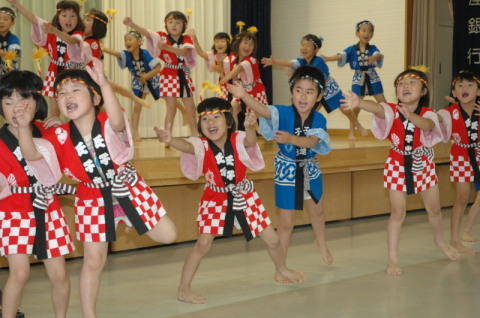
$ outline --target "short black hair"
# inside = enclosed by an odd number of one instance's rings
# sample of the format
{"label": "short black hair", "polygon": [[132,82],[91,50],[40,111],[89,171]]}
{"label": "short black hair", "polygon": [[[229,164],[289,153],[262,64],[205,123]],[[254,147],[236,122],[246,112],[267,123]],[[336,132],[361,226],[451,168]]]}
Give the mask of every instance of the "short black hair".
{"label": "short black hair", "polygon": [[167,20],[170,18],[181,20],[184,22],[183,25],[182,34],[185,32],[188,22],[187,18],[184,13],[183,13],[179,11],[171,11],[166,15],[164,20],[165,24],[165,28],[167,31],[168,32],[166,25]]}
{"label": "short black hair", "polygon": [[243,31],[234,36],[234,38],[232,44],[231,50],[234,55],[238,56],[239,46],[243,39],[252,40],[254,43],[254,49],[252,53],[252,57],[256,57],[257,52],[257,48],[258,46],[256,36],[252,33],[248,31]]}
{"label": "short black hair", "polygon": [[322,39],[313,34],[307,34],[302,38],[302,42],[304,40],[311,42],[314,45],[316,49],[320,49],[322,46]]}
{"label": "short black hair", "polygon": [[[228,132],[230,134],[236,131],[236,124],[235,120],[233,116],[233,109],[231,104],[227,100],[217,97],[211,97],[205,99],[197,105],[197,109],[198,115],[206,111],[225,110],[230,110],[223,113],[225,117],[227,126],[229,127]],[[197,128],[199,135],[203,136],[201,128],[201,117],[197,123]]]}
{"label": "short black hair", "polygon": [[[325,78],[323,72],[317,68],[310,65],[303,65],[296,69],[292,75],[289,80],[290,92],[293,93],[293,89],[295,84],[298,80],[305,79],[309,79],[313,81],[317,84],[316,86],[318,90],[318,95],[325,91]],[[318,109],[319,104],[321,104],[328,108],[328,105],[324,97],[325,93],[320,101],[315,104],[315,109]]]}
{"label": "short black hair", "polygon": [[[214,37],[214,41],[216,40],[225,39],[227,43],[226,55],[229,55],[231,52],[231,37],[228,33],[224,32],[217,32]],[[215,44],[213,44],[212,47],[212,51],[217,52],[215,46]]]}
{"label": "short black hair", "polygon": [[[44,97],[41,93],[43,85],[43,80],[33,72],[25,70],[13,70],[0,77],[0,100],[6,97],[10,97],[14,92],[18,92],[23,98],[28,98],[32,97],[36,103],[36,112],[33,120],[43,120],[47,117],[48,111],[48,105]],[[4,116],[3,109],[4,108],[0,107],[0,115]]]}
{"label": "short black hair", "polygon": [[409,77],[406,75],[411,74],[420,78],[422,83],[422,87],[426,89],[427,93],[420,98],[419,102],[419,106],[425,107],[429,107],[430,103],[430,95],[429,97],[430,92],[427,83],[428,85],[428,79],[426,73],[417,69],[409,68],[398,74],[394,81],[394,86],[396,90],[396,88],[399,80],[400,80],[405,77]]}
{"label": "short black hair", "polygon": [[79,4],[77,2],[69,0],[62,0],[57,3],[56,8],[57,12],[56,13],[52,19],[52,25],[58,29],[62,31],[59,22],[59,16],[62,11],[66,10],[71,9],[76,13],[78,18],[77,21],[77,25],[73,32],[78,31],[79,31],[83,32],[85,28],[82,19],[80,18],[80,14],[81,8]]}
{"label": "short black hair", "polygon": [[15,22],[16,15],[15,13],[11,8],[7,7],[0,7],[0,11],[5,11],[3,12],[11,16],[13,22],[14,20]]}
{"label": "short black hair", "polygon": [[97,40],[101,40],[102,39],[106,36],[107,30],[108,18],[106,14],[101,11],[92,8],[85,14],[91,15],[95,17],[97,17],[93,19],[92,31],[92,37]]}

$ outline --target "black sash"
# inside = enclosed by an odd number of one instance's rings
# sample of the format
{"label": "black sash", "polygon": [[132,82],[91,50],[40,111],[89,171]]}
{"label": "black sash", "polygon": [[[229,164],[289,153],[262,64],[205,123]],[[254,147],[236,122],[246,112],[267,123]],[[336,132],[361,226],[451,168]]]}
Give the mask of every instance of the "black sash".
{"label": "black sash", "polygon": [[[308,149],[306,148],[296,146],[296,160],[295,183],[295,210],[303,210],[304,194],[304,169],[300,165],[300,161],[306,158]],[[292,105],[294,112],[295,119],[294,124],[294,135],[299,136],[306,137],[306,132],[312,127],[314,114],[313,108],[303,124],[301,118],[296,108]],[[319,201],[311,190],[307,190],[313,201],[317,204]]]}
{"label": "black sash", "polygon": [[[92,141],[95,152],[96,159],[92,157],[83,138],[72,120],[69,122],[71,138],[80,159],[87,174],[94,184],[99,183],[112,181],[116,175],[115,169],[102,134],[102,129],[100,121],[96,119],[91,132]],[[106,233],[106,241],[111,242],[116,240],[115,224],[113,208],[112,185],[108,186],[99,188],[104,200]],[[128,218],[139,234],[144,234],[148,229],[133,205],[129,197],[116,197],[119,203]],[[100,174],[94,161],[98,159],[98,165],[103,173],[104,177]]]}
{"label": "black sash", "polygon": [[[133,65],[135,70],[138,73],[146,73],[145,63],[144,58],[144,53],[142,49],[140,49],[139,52],[139,59],[135,60],[132,53],[127,51],[127,54],[129,54]],[[157,101],[160,97],[158,93],[153,87],[151,83],[151,79],[148,79],[145,85],[146,85],[153,98]],[[139,97],[142,97],[142,91],[141,91],[140,96],[136,95]]]}
{"label": "black sash", "polygon": [[[36,232],[32,254],[35,254],[39,260],[48,258],[47,252],[46,241],[45,214],[45,210],[40,209],[32,205],[36,222]],[[28,170],[28,166],[20,151],[17,138],[8,130],[8,124],[5,124],[0,130],[0,137],[17,159],[19,163],[25,171],[29,180],[30,185],[34,186],[38,181],[34,175]],[[41,132],[37,126],[32,125],[32,134],[34,138],[38,138],[42,137]],[[36,193],[30,193],[31,202],[33,203],[36,197]],[[20,160],[18,156],[22,156]]]}
{"label": "black sash", "polygon": [[[235,166],[235,154],[232,143],[230,133],[224,147],[224,152],[211,141],[209,139],[209,144],[215,157],[219,172],[222,177],[225,186],[236,183]],[[227,207],[223,235],[226,236],[232,236],[235,217],[236,217],[247,241],[254,239],[250,229],[243,210],[238,210],[234,208],[233,203],[234,197],[231,192],[227,192]]]}
{"label": "black sash", "polygon": [[[415,125],[407,119],[399,112],[399,116],[403,123],[403,126],[405,130],[405,143],[404,148],[406,152],[412,153],[414,149],[413,150],[414,139]],[[406,186],[407,190],[407,194],[415,194],[415,190],[413,174],[412,170],[413,164],[413,159],[411,154],[407,155],[404,155],[404,167]],[[418,106],[414,112],[415,114],[420,115],[421,110],[422,106]]]}
{"label": "black sash", "polygon": [[[190,89],[189,89],[184,68],[183,70],[184,58],[181,56],[176,55],[179,63],[178,64],[179,68],[177,70],[177,74],[179,79],[180,85],[180,97],[182,98],[187,97],[191,97]],[[170,34],[168,34],[168,38],[173,46],[176,44],[178,48],[179,47],[183,44],[184,36],[182,35],[181,34],[177,42],[172,38]],[[186,91],[187,95],[188,96],[184,96],[184,91]]]}
{"label": "black sash", "polygon": [[364,81],[362,86],[361,87],[361,96],[365,96],[366,93],[372,94],[373,90],[372,89],[371,80],[369,75],[367,72],[369,68],[368,63],[368,55],[370,47],[371,46],[367,43],[366,47],[364,52],[361,52],[359,45],[357,42],[356,46],[356,50],[358,63],[360,67],[360,71],[364,72]]}
{"label": "black sash", "polygon": [[[470,145],[476,145],[478,142],[478,120],[479,118],[475,110],[473,112],[471,117],[465,112],[461,106],[459,106],[460,111],[461,109],[461,114],[465,122],[466,127]],[[478,183],[480,180],[480,172],[477,160],[477,147],[471,147],[467,148],[469,160],[473,170],[474,174],[474,181]]]}
{"label": "black sash", "polygon": [[66,63],[65,59],[67,50],[67,43],[57,37],[56,43],[57,45],[57,58],[56,62],[57,68],[57,75],[61,73],[65,68]]}

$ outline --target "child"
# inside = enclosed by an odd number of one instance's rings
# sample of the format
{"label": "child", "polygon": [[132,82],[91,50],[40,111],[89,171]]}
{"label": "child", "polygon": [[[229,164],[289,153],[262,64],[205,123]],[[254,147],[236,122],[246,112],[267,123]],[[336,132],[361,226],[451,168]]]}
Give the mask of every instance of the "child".
{"label": "child", "polygon": [[[0,76],[12,70],[18,70],[20,65],[21,51],[20,41],[16,35],[10,32],[10,29],[14,26],[16,17],[15,13],[11,8],[5,7],[1,7],[0,10]],[[12,53],[15,53],[15,58],[10,60],[5,58]]]}
{"label": "child", "polygon": [[[47,21],[43,20],[21,4],[16,0],[8,0],[16,9],[32,23],[32,39],[35,44],[46,49],[51,58],[49,67],[44,82],[42,93],[46,96],[50,97],[50,104],[49,115],[59,117],[59,110],[53,97],[53,84],[58,74],[65,69],[77,67],[82,55],[84,54],[82,43],[84,26],[83,22],[80,18],[80,6],[76,1],[65,0],[59,1],[56,6],[56,13],[52,20],[51,25],[55,28],[50,28]],[[64,32],[72,36],[71,48],[67,49],[67,44],[60,33],[47,33],[53,29]]]}
{"label": "child", "polygon": [[[322,39],[312,34],[308,34],[302,38],[300,49],[300,55],[303,57],[292,60],[278,60],[273,58],[273,55],[269,58],[262,58],[261,62],[265,67],[273,65],[285,67],[292,69],[296,69],[303,65],[311,65],[319,69],[324,75],[326,83],[325,88],[325,94],[324,98],[326,102],[325,110],[329,113],[339,108],[341,103],[340,101],[343,97],[343,94],[337,82],[330,75],[328,67],[322,58],[316,55],[322,46]],[[347,111],[340,107],[341,112],[355,125],[362,135],[366,135],[368,133],[351,111]]]}
{"label": "child", "polygon": [[[477,158],[477,145],[480,141],[478,133],[478,110],[476,106],[477,99],[480,94],[480,80],[474,73],[467,71],[462,71],[453,78],[452,85],[452,94],[457,102],[437,112],[445,133],[443,142],[446,142],[452,139],[452,146],[450,152],[450,181],[455,182],[456,192],[456,198],[451,215],[451,245],[457,249],[459,253],[466,254],[472,254],[476,252],[461,243],[460,228],[465,209],[469,200],[471,183],[474,182],[476,187],[480,184],[480,170],[479,166],[480,162]],[[472,238],[470,233],[472,224],[480,208],[480,192],[477,192],[475,203],[472,206],[469,215],[469,221],[466,232],[466,239],[469,240]]]}
{"label": "child", "polygon": [[[237,78],[241,81],[249,94],[263,105],[268,105],[265,87],[261,81],[259,68],[257,59],[255,58],[257,49],[257,41],[255,36],[252,32],[248,31],[242,31],[234,37],[232,45],[232,54],[226,57],[223,64],[225,76],[220,81],[221,85],[228,83]],[[242,110],[242,113],[247,110],[242,107],[240,99],[234,99],[232,102],[234,113],[234,118],[238,119],[237,123],[242,123],[242,116],[238,117],[238,115]]]}
{"label": "child", "polygon": [[[338,61],[339,67],[343,67],[348,62],[351,68],[355,71],[352,82],[352,91],[361,98],[368,95],[373,95],[378,103],[386,102],[383,92],[383,88],[380,78],[375,70],[375,67],[382,67],[383,63],[383,56],[375,45],[370,45],[369,43],[373,36],[374,30],[374,26],[372,22],[365,20],[357,23],[356,28],[356,35],[359,39],[358,43],[347,48],[342,52],[330,57],[322,56],[325,61]],[[355,140],[355,122],[350,121],[350,126],[349,139]],[[359,108],[353,110],[354,117],[358,120]],[[358,128],[362,135],[366,136],[368,132],[364,129]]]}
{"label": "child", "polygon": [[[174,225],[168,217],[161,203],[153,191],[136,172],[130,161],[133,154],[133,142],[125,116],[115,96],[102,71],[103,66],[98,59],[93,59],[93,69],[88,65],[85,70],[75,69],[63,71],[55,81],[55,94],[61,113],[68,118],[70,122],[49,131],[45,138],[53,144],[65,175],[79,182],[75,205],[75,218],[77,239],[84,242],[84,261],[80,276],[80,300],[84,317],[95,317],[96,303],[100,282],[100,276],[105,263],[108,250],[108,243],[116,240],[116,225],[123,220],[129,227],[133,225],[139,234],[146,234],[155,241],[165,243],[174,242],[176,235]],[[43,159],[38,152],[33,149],[29,159]],[[98,113],[98,108],[104,104],[106,112]]]}
{"label": "child", "polygon": [[165,100],[167,107],[167,111],[165,121],[165,127],[172,128],[177,106],[176,98],[181,98],[185,108],[187,120],[192,134],[196,136],[196,129],[195,106],[193,96],[195,89],[193,82],[190,76],[190,69],[196,65],[196,57],[194,45],[189,35],[184,35],[188,21],[186,17],[182,12],[176,11],[171,11],[166,15],[164,20],[167,33],[161,31],[157,32],[150,31],[134,23],[130,17],[124,18],[124,24],[134,29],[139,33],[147,37],[147,43],[148,49],[152,56],[157,56],[166,63],[161,71],[160,76],[161,95]]}
{"label": "child", "polygon": [[[142,36],[137,32],[131,31],[126,33],[124,37],[126,50],[120,52],[110,49],[104,48],[104,52],[115,56],[119,65],[122,69],[127,68],[132,75],[132,89],[135,95],[145,100],[148,91],[156,101],[160,98],[160,93],[159,74],[161,67],[159,60],[152,57],[147,50],[141,49],[142,41]],[[132,115],[132,124],[134,141],[140,141],[139,126],[140,116],[142,108],[141,104],[135,103]]]}
{"label": "child", "polygon": [[[54,307],[55,317],[66,317],[70,291],[70,284],[64,256],[75,250],[66,220],[55,193],[73,193],[74,189],[69,186],[55,184],[62,176],[55,156],[48,156],[54,150],[40,138],[46,133],[40,121],[47,116],[47,103],[40,93],[42,86],[42,79],[30,71],[13,70],[0,78],[0,94],[1,104],[0,113],[8,122],[0,130],[0,253],[8,258],[9,275],[3,290],[2,309],[2,317],[15,317],[20,303],[23,290],[29,276],[30,261],[29,254],[33,254],[38,259],[43,261],[49,278],[52,284],[52,300]],[[54,174],[41,185],[32,172],[33,167],[25,159],[18,143],[26,137],[33,142],[32,137],[36,138],[35,144],[49,160],[45,160],[43,169],[51,168]],[[23,120],[17,112],[18,107],[26,108],[30,115],[30,120]]]}
{"label": "child", "polygon": [[181,157],[181,168],[187,178],[195,180],[204,173],[207,183],[199,207],[197,222],[200,234],[196,244],[185,261],[177,296],[180,301],[196,304],[206,303],[207,299],[191,290],[191,283],[201,261],[209,251],[213,240],[216,235],[222,235],[231,236],[234,225],[242,229],[247,241],[259,236],[265,241],[269,253],[276,266],[276,274],[289,279],[294,282],[300,283],[305,279],[303,274],[286,268],[284,253],[274,229],[270,225],[270,220],[253,186],[253,182],[246,177],[247,167],[257,172],[265,166],[257,141],[255,128],[256,120],[254,113],[247,115],[245,122],[245,132],[237,132],[231,105],[228,101],[217,97],[211,97],[200,102],[198,106],[198,131],[203,137],[192,137],[187,140],[176,138],[172,138],[169,129],[161,130],[155,127],[159,140],[182,152]]}
{"label": "child", "polygon": [[421,193],[422,197],[429,220],[434,232],[434,242],[450,259],[455,260],[459,257],[457,250],[444,242],[442,234],[442,217],[439,198],[438,181],[435,170],[434,156],[432,147],[441,140],[442,136],[436,113],[428,107],[429,103],[429,92],[427,78],[424,72],[414,69],[407,69],[397,76],[394,83],[399,104],[376,103],[362,99],[350,90],[350,95],[346,97],[345,106],[351,109],[360,108],[374,114],[372,121],[372,131],[375,137],[379,139],[389,138],[392,144],[384,169],[384,187],[390,190],[391,213],[387,228],[388,256],[386,274],[397,276],[402,274],[398,259],[398,247],[400,232],[406,213],[406,206],[407,194]]}
{"label": "child", "polygon": [[[317,154],[326,155],[331,151],[329,135],[326,130],[326,118],[316,110],[320,103],[325,103],[324,94],[325,81],[322,72],[315,67],[306,65],[296,69],[289,81],[293,106],[282,106],[278,105],[265,107],[245,92],[240,84],[231,85],[229,88],[233,95],[243,100],[247,106],[260,115],[260,131],[267,140],[275,140],[280,149],[275,158],[275,189],[276,205],[280,210],[280,219],[277,230],[286,256],[292,230],[294,226],[295,217],[294,210],[303,210],[304,200],[310,213],[312,226],[314,231],[316,245],[319,249],[324,259],[325,263],[329,265],[333,263],[333,259],[326,245],[325,230],[325,218],[323,206],[323,190],[322,175],[316,158]],[[277,281],[286,281],[285,277],[276,275]]]}
{"label": "child", "polygon": [[[225,32],[219,32],[215,34],[214,39],[214,43],[211,51],[205,52],[198,41],[196,34],[194,29],[189,29],[188,32],[193,41],[197,54],[204,59],[210,72],[215,72],[219,73],[219,83],[224,76],[223,65],[223,61],[231,52],[231,38],[229,34]],[[220,92],[219,97],[228,100],[228,92],[227,83],[220,85]]]}

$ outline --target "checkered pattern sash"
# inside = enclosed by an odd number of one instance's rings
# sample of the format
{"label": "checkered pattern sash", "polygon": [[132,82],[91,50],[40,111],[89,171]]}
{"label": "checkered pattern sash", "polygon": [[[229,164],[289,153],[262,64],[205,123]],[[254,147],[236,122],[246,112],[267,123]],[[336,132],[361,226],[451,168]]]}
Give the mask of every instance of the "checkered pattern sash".
{"label": "checkered pattern sash", "polygon": [[304,191],[309,191],[310,189],[310,178],[308,164],[318,165],[318,161],[317,157],[314,157],[306,159],[293,159],[286,156],[280,152],[279,151],[278,155],[282,160],[289,161],[297,163],[299,167],[303,169],[304,181],[303,183],[304,187]]}
{"label": "checkered pattern sash", "polygon": [[413,173],[417,174],[422,172],[425,167],[422,158],[425,155],[429,161],[433,161],[434,159],[434,152],[433,148],[428,147],[424,146],[421,146],[417,148],[412,152],[404,151],[399,149],[395,146],[392,145],[391,148],[392,149],[396,152],[404,156],[411,156],[413,161],[412,166],[412,173]]}
{"label": "checkered pattern sash", "polygon": [[36,208],[43,210],[46,210],[48,207],[48,199],[52,198],[54,194],[58,195],[65,194],[76,194],[76,188],[70,185],[64,184],[56,184],[51,186],[45,186],[41,185],[26,187],[11,186],[11,192],[17,194],[22,194],[33,193],[36,195],[33,201],[32,205]]}
{"label": "checkered pattern sash", "polygon": [[206,187],[210,188],[214,191],[220,193],[232,193],[234,198],[233,199],[233,204],[232,209],[236,211],[243,211],[247,208],[247,204],[245,199],[242,193],[245,194],[250,193],[254,190],[253,181],[245,178],[237,184],[229,184],[225,187],[219,187],[207,182]]}
{"label": "checkered pattern sash", "polygon": [[112,181],[105,182],[99,183],[82,183],[86,186],[92,188],[103,188],[112,187],[112,195],[118,198],[128,197],[130,195],[130,191],[127,184],[134,186],[139,182],[138,176],[134,167],[133,167],[130,162],[125,165],[123,170],[118,174],[114,178]]}

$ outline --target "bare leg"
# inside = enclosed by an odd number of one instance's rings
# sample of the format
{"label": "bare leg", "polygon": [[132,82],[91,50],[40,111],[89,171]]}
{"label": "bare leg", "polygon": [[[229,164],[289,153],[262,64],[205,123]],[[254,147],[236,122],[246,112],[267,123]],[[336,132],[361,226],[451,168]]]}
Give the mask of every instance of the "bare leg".
{"label": "bare leg", "polygon": [[454,205],[452,209],[450,221],[451,236],[450,243],[453,247],[457,249],[459,253],[464,254],[473,254],[476,252],[461,243],[460,235],[460,231],[461,223],[463,218],[464,212],[468,203],[470,192],[470,183],[464,182],[455,182],[456,193],[456,197]]}
{"label": "bare leg", "polygon": [[160,243],[169,244],[174,242],[177,236],[176,227],[172,220],[165,214],[160,220],[155,226],[155,227],[146,233],[151,239],[155,241]]}
{"label": "bare leg", "polygon": [[8,318],[12,318],[16,317],[16,314],[21,302],[22,293],[30,273],[30,264],[28,256],[25,254],[14,254],[7,256],[9,267],[9,273],[8,278],[3,289],[2,302],[2,317]]}
{"label": "bare leg", "polygon": [[[139,125],[140,117],[142,109],[142,105],[136,102],[135,103],[133,108],[132,117],[132,126],[133,140],[136,141],[141,141],[141,138],[139,132]],[[144,93],[142,97],[142,99],[146,99],[146,94]]]}
{"label": "bare leg", "polygon": [[197,123],[196,110],[194,101],[192,97],[187,97],[189,98],[183,98],[182,101],[185,107],[187,119],[191,132],[191,136],[198,136]]}
{"label": "bare leg", "polygon": [[231,102],[231,103],[233,110],[233,115],[237,128],[238,126],[238,115],[241,111],[241,107],[239,103],[234,101]]}
{"label": "bare leg", "polygon": [[67,311],[69,302],[70,290],[70,282],[68,274],[64,256],[43,260],[47,273],[52,284],[52,299],[54,306],[55,318],[65,318]]}
{"label": "bare leg", "polygon": [[[279,223],[276,231],[280,241],[282,247],[284,251],[285,258],[287,259],[289,242],[294,225],[295,221],[295,211],[293,210],[279,209]],[[276,272],[275,275],[275,281],[283,283],[290,283],[291,281],[284,277],[283,277]]]}
{"label": "bare leg", "polygon": [[196,272],[202,260],[207,254],[210,250],[212,243],[214,239],[214,235],[210,234],[200,234],[200,235],[194,247],[185,260],[181,276],[181,280],[178,288],[177,299],[189,303],[196,304],[200,304],[207,303],[207,299],[199,294],[194,293],[191,289],[191,283]]}
{"label": "bare leg", "polygon": [[163,97],[166,103],[167,108],[165,120],[165,128],[163,129],[169,129],[171,134],[172,131],[173,123],[175,117],[176,111],[176,97],[167,96]]}
{"label": "bare leg", "polygon": [[377,103],[386,103],[386,101],[385,97],[383,93],[378,94],[374,95],[374,97]]}
{"label": "bare leg", "polygon": [[274,229],[269,226],[264,230],[259,235],[266,244],[268,252],[274,263],[276,268],[276,273],[275,277],[279,276],[285,278],[291,282],[300,283],[305,281],[305,275],[301,272],[289,269],[286,265],[286,257],[278,236]]}
{"label": "bare leg", "polygon": [[108,80],[108,82],[111,86],[114,91],[115,92],[131,100],[136,104],[138,104],[144,107],[150,107],[150,102],[144,98],[140,98],[135,95],[131,90],[114,82],[110,80]]}
{"label": "bare leg", "polygon": [[368,134],[368,130],[364,128],[358,120],[358,111],[356,114],[354,111],[350,110],[346,110],[342,108],[340,108],[341,112],[349,119],[349,132],[348,139],[351,140],[356,140],[355,133],[355,128],[357,128],[360,132],[362,136],[367,136]]}
{"label": "bare leg", "polygon": [[428,218],[434,232],[434,241],[437,246],[446,256],[452,260],[457,260],[459,256],[458,251],[452,246],[446,243],[443,238],[443,223],[440,204],[440,199],[438,185],[437,185],[426,190],[421,193],[425,208],[428,214]]}
{"label": "bare leg", "polygon": [[108,247],[108,243],[104,242],[84,242],[84,258],[79,280],[80,298],[83,315],[84,318],[96,318],[96,305],[100,284],[101,274],[106,262]]}
{"label": "bare leg", "polygon": [[472,230],[478,215],[480,212],[480,191],[477,191],[476,199],[470,208],[468,215],[467,221],[463,232],[462,235],[462,241],[469,242],[475,242],[475,240],[472,234]]}
{"label": "bare leg", "polygon": [[387,227],[387,237],[388,255],[386,273],[393,276],[398,276],[402,274],[402,272],[399,266],[398,255],[398,247],[401,227],[405,218],[406,212],[406,193],[401,191],[390,190],[389,195],[390,196],[391,212],[388,222]]}
{"label": "bare leg", "polygon": [[315,235],[315,244],[319,249],[324,261],[327,265],[331,265],[333,262],[333,258],[327,246],[326,241],[325,217],[323,205],[323,196],[317,204],[311,199],[305,201],[306,206],[310,213],[312,227]]}

